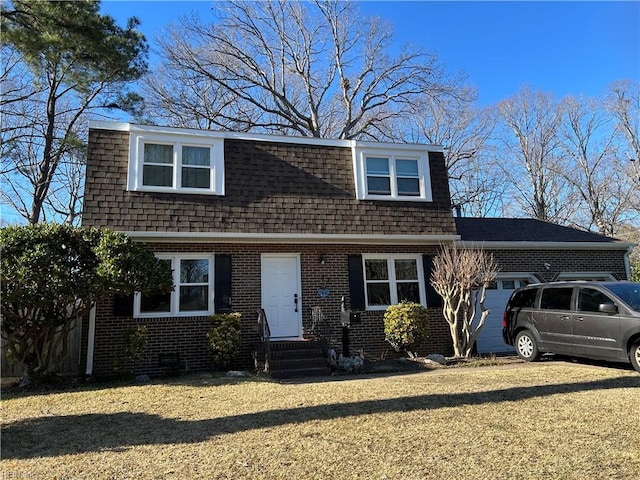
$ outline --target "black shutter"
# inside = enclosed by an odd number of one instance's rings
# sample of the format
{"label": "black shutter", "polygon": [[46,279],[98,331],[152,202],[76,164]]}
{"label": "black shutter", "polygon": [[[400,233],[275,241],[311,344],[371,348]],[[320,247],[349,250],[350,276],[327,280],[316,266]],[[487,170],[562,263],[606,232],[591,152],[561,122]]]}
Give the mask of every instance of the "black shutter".
{"label": "black shutter", "polygon": [[134,294],[127,295],[115,294],[113,302],[113,316],[123,316],[132,317],[133,315]]}
{"label": "black shutter", "polygon": [[232,311],[232,270],[231,255],[227,254],[215,254],[215,272],[214,287],[215,305],[214,303],[215,313],[228,313]]}
{"label": "black shutter", "polygon": [[436,291],[432,285],[430,281],[433,268],[433,256],[424,254],[422,257],[423,259],[423,269],[425,284],[426,293],[427,299],[427,306],[431,308],[442,307],[443,303],[443,299]]}
{"label": "black shutter", "polygon": [[353,310],[365,310],[365,305],[364,276],[363,272],[362,255],[358,254],[348,255],[348,268],[350,297],[350,308]]}

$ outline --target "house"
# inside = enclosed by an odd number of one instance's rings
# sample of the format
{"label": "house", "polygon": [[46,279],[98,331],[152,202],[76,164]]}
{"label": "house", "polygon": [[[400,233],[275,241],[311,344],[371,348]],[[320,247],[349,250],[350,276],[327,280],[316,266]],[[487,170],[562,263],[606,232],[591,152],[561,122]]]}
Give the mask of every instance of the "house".
{"label": "house", "polygon": [[[358,312],[349,331],[350,351],[381,355],[389,349],[384,339],[382,316],[387,306],[405,298],[427,305],[431,321],[431,337],[421,348],[426,352],[451,353],[449,330],[440,310],[440,300],[428,283],[434,257],[443,243],[480,244],[496,253],[503,271],[498,289],[505,291],[519,282],[541,280],[569,272],[575,275],[607,274],[620,279],[628,277],[627,245],[601,236],[579,239],[575,230],[558,240],[543,240],[520,239],[509,232],[520,228],[513,220],[497,219],[495,225],[453,217],[443,151],[439,146],[398,144],[205,131],[109,122],[90,123],[83,224],[121,231],[146,244],[173,267],[175,292],[157,297],[114,298],[98,304],[83,327],[83,366],[89,374],[108,375],[112,369],[114,350],[130,327],[144,323],[149,333],[146,355],[138,370],[154,375],[163,372],[163,359],[179,356],[182,367],[194,370],[212,368],[205,341],[211,313],[237,311],[243,316],[240,364],[248,366],[259,338],[256,311],[265,310],[273,340],[296,342],[313,338],[317,317],[324,318],[330,340],[340,350],[341,308]],[[527,228],[537,234],[537,227],[527,224]]]}

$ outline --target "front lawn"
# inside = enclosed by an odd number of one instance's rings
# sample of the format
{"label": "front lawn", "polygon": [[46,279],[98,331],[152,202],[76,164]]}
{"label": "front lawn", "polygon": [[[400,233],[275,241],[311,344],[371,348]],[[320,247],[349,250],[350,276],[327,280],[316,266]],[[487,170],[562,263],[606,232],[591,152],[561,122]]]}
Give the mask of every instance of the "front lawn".
{"label": "front lawn", "polygon": [[302,479],[482,479],[595,478],[636,479],[640,468],[640,411],[640,375],[630,370],[554,362],[477,368],[441,369],[428,372],[373,378],[340,377],[338,381],[277,383],[258,379],[227,379],[209,375],[195,375],[145,385],[113,386],[94,385],[63,393],[2,396],[2,470],[6,478],[122,479],[273,478]]}

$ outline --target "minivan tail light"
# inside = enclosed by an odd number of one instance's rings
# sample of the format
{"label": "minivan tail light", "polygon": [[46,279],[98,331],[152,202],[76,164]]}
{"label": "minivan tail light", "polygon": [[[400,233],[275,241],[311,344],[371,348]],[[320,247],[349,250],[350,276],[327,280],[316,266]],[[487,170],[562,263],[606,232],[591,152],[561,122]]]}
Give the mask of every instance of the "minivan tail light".
{"label": "minivan tail light", "polygon": [[502,327],[505,328],[507,327],[507,311],[505,310],[503,314]]}

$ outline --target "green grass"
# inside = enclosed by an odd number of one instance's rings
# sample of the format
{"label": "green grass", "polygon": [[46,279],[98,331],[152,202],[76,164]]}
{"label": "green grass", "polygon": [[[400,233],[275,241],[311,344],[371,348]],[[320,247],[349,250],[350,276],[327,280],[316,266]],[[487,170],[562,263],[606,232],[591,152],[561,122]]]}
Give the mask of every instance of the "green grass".
{"label": "green grass", "polygon": [[6,478],[125,479],[231,478],[408,479],[558,479],[637,479],[640,471],[640,443],[638,439],[640,392],[640,375],[630,370],[550,362],[475,368],[440,369],[422,373],[364,378],[341,377],[338,381],[276,383],[259,379],[229,380],[209,375],[196,375],[145,385],[92,386],[62,393],[5,395],[2,401],[2,470]]}

